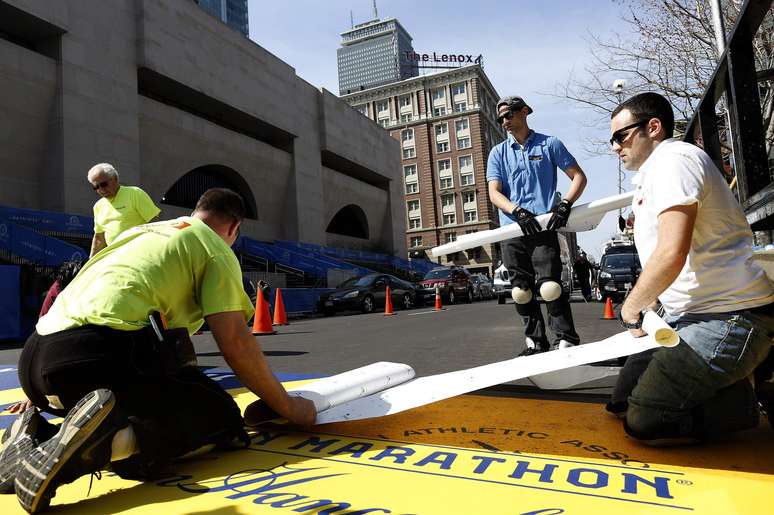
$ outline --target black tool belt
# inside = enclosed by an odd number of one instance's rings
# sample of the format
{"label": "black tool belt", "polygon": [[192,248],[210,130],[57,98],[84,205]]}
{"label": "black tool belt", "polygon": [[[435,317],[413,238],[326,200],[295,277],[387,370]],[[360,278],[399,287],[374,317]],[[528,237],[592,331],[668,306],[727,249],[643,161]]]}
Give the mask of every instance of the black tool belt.
{"label": "black tool belt", "polygon": [[182,369],[186,367],[196,367],[197,359],[193,345],[186,328],[164,329],[160,315],[155,311],[150,317],[150,326],[138,332],[138,336],[144,341],[135,346],[134,363],[139,372],[148,375],[161,376],[174,376]]}

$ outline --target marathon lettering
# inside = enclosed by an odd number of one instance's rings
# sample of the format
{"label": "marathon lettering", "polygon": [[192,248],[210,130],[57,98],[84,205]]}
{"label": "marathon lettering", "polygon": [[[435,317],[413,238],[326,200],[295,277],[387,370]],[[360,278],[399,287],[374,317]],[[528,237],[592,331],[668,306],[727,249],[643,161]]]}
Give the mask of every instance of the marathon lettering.
{"label": "marathon lettering", "polygon": [[483,434],[498,434],[520,436],[536,439],[543,439],[548,438],[548,434],[540,432],[531,432],[517,429],[509,428],[481,427],[475,428],[469,428],[462,426],[463,427],[433,428],[425,428],[410,430],[405,430],[403,436],[439,434],[452,433]]}
{"label": "marathon lettering", "polygon": [[435,52],[431,54],[424,53],[420,54],[413,51],[405,51],[406,60],[416,62],[426,62],[463,63],[480,64],[482,58],[481,54],[475,58],[470,54],[439,54]]}
{"label": "marathon lettering", "polygon": [[[345,463],[382,467],[392,470],[419,471],[438,473],[461,479],[492,481],[519,486],[539,486],[548,485],[563,492],[612,497],[624,500],[636,498],[673,499],[671,472],[629,469],[619,466],[612,466],[506,453],[480,453],[474,450],[430,447],[398,443],[389,444],[383,441],[361,441],[315,435],[302,436],[286,433],[259,432],[254,438],[250,448],[255,451],[265,450],[269,452],[330,459]],[[586,445],[593,452],[607,451],[603,446]],[[583,441],[569,440],[561,443],[583,447]],[[309,480],[315,480],[334,476],[323,475]],[[621,453],[616,453],[615,459],[625,456]],[[545,433],[534,433],[546,437]]]}

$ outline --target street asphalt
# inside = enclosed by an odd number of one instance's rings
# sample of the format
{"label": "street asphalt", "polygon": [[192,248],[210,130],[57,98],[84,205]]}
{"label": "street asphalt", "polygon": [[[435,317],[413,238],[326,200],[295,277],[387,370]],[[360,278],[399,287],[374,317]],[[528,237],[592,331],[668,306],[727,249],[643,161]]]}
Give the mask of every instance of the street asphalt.
{"label": "street asphalt", "polygon": [[[445,306],[445,310],[436,313],[431,306],[397,311],[395,316],[384,316],[381,312],[368,315],[353,313],[333,316],[292,319],[289,326],[276,327],[278,334],[257,337],[272,368],[276,373],[321,376],[338,373],[379,361],[392,361],[411,365],[419,376],[447,372],[514,358],[524,347],[522,325],[510,300],[504,306],[491,301]],[[595,302],[585,303],[581,301],[571,303],[577,330],[583,342],[591,342],[605,338],[621,330],[616,321],[602,320],[603,304]],[[200,366],[227,366],[210,333],[193,336]],[[0,365],[17,365],[22,344],[0,344]]]}

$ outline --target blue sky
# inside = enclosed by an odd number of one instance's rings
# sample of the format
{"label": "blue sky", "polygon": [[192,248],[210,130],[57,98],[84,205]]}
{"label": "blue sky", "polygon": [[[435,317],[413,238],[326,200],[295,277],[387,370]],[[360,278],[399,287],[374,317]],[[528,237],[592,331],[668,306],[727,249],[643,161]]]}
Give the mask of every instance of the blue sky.
{"label": "blue sky", "polygon": [[[527,122],[537,131],[558,136],[575,156],[590,181],[579,203],[583,203],[617,193],[617,159],[615,155],[593,156],[585,152],[588,138],[606,139],[608,126],[598,123],[598,116],[570,101],[550,96],[571,74],[582,75],[589,58],[589,32],[601,36],[626,29],[620,18],[620,3],[612,0],[550,0],[479,0],[457,1],[377,0],[379,18],[396,17],[412,36],[414,49],[419,52],[483,54],[485,72],[500,95],[517,94],[523,96],[534,110]],[[345,0],[272,2],[249,0],[250,38],[294,68],[298,76],[315,86],[338,92],[336,50],[339,46],[341,32],[350,28],[350,10],[356,24],[373,18],[372,0]],[[579,245],[598,258],[602,244],[616,232],[616,216],[608,214],[596,230],[578,234]],[[560,171],[560,191],[565,192],[569,183]],[[624,190],[630,189],[629,172],[624,184]]]}

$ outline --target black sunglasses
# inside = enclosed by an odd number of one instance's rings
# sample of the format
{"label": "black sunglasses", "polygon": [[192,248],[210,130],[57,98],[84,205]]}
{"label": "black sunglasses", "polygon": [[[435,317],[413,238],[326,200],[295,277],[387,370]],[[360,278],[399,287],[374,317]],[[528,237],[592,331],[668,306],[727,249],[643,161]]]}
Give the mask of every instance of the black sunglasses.
{"label": "black sunglasses", "polygon": [[506,119],[510,120],[514,113],[512,112],[514,111],[509,109],[509,110],[504,113],[496,118],[497,123],[501,125],[504,119]]}
{"label": "black sunglasses", "polygon": [[105,180],[107,181],[103,181],[96,184],[92,184],[92,187],[95,191],[101,188],[104,188],[108,186],[110,182],[109,180]]}
{"label": "black sunglasses", "polygon": [[611,146],[615,144],[622,145],[623,141],[627,138],[629,134],[624,134],[624,132],[634,128],[640,127],[645,125],[649,122],[650,118],[641,120],[618,130],[613,133],[609,141]]}

